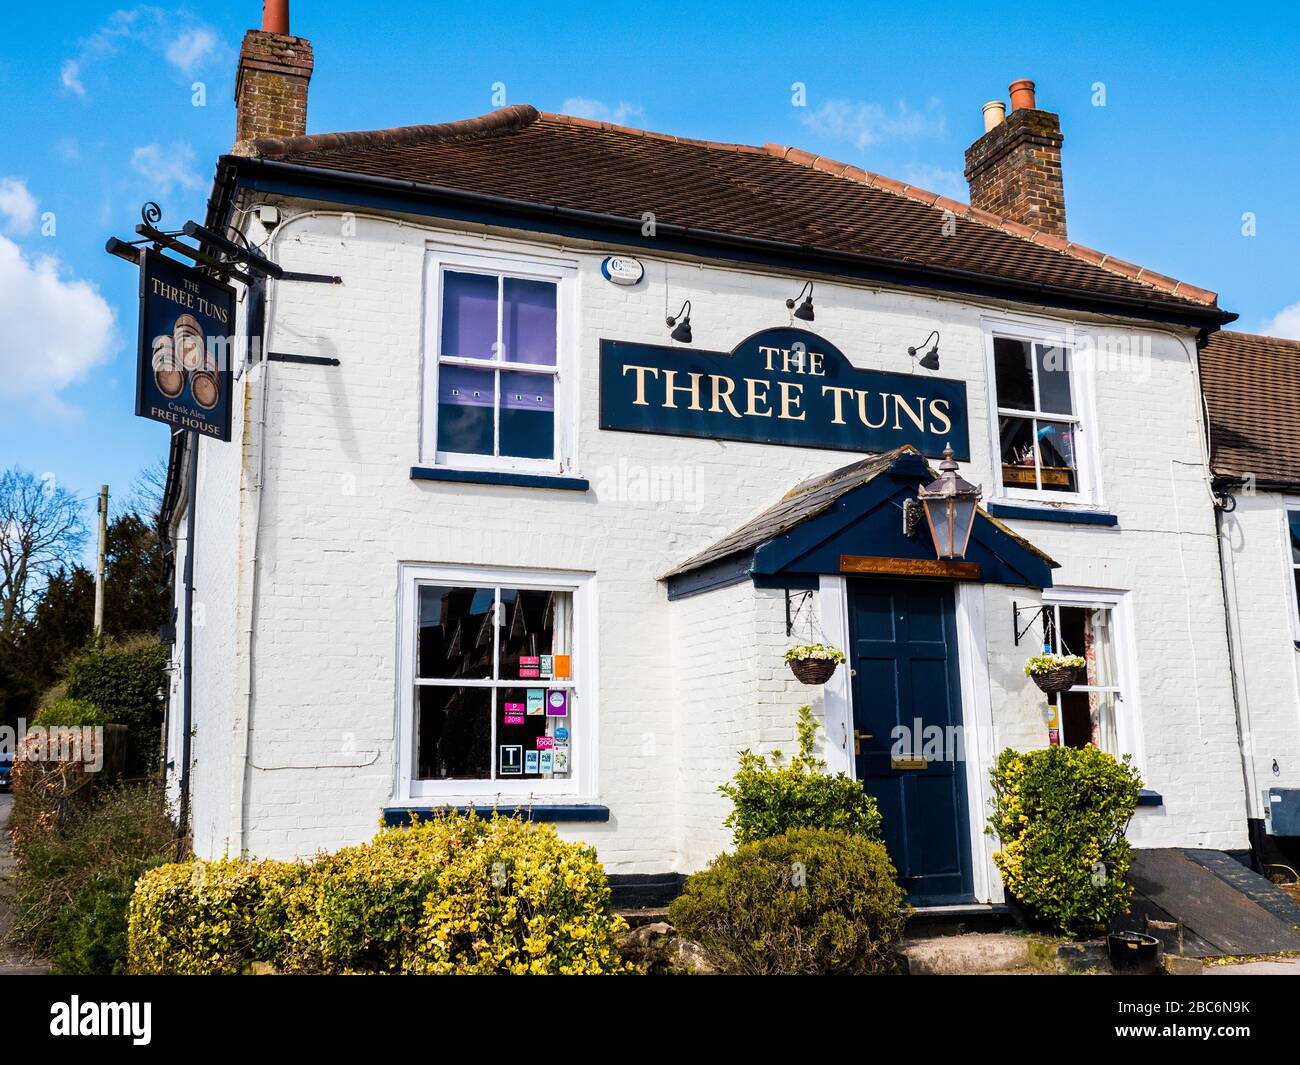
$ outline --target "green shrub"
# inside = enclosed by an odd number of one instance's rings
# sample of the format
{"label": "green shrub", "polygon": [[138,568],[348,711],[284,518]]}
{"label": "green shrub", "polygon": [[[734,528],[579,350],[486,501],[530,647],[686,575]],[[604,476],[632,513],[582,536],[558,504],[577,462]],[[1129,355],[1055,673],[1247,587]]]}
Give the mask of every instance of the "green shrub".
{"label": "green shrub", "polygon": [[137,881],[128,909],[128,970],[134,974],[195,975],[235,975],[248,972],[254,963],[276,960],[283,945],[287,896],[301,880],[306,868],[302,863],[226,859],[165,864],[148,872]]}
{"label": "green shrub", "polygon": [[536,826],[517,819],[493,818],[486,832],[472,834],[466,845],[453,849],[436,892],[427,896],[407,971],[436,974],[539,974],[560,975],[605,974],[634,971],[620,956],[618,943],[628,929],[622,918],[611,913],[608,882],[592,848],[565,841],[549,826]]}
{"label": "green shrub", "polygon": [[101,726],[108,723],[103,710],[88,701],[65,696],[42,706],[37,713],[35,724],[45,728],[58,727]]}
{"label": "green shrub", "polygon": [[592,850],[560,839],[552,828],[512,819],[442,816],[414,823],[409,829],[386,828],[371,842],[303,863],[229,861],[165,866],[140,879],[130,909],[130,971],[141,973],[239,973],[265,961],[284,973],[608,973],[632,970],[616,949],[626,924],[610,912],[609,887]]}
{"label": "green shrub", "polygon": [[861,974],[892,970],[895,965],[891,945],[902,931],[904,893],[884,847],[877,841],[842,831],[802,828],[781,835],[741,845],[734,853],[720,855],[705,870],[689,877],[682,895],[670,907],[670,920],[681,934],[699,943],[710,959],[725,973],[750,975]]}
{"label": "green shrub", "polygon": [[1035,923],[1053,932],[1074,936],[1094,932],[1128,909],[1132,888],[1127,880],[1131,847],[1124,833],[1137,805],[1141,782],[1127,755],[1122,762],[1093,747],[1055,746],[1023,753],[1008,749],[1001,753],[991,773],[994,809],[988,828],[1001,840],[1001,849],[993,855],[1008,891],[1024,908]]}
{"label": "green shrub", "polygon": [[164,691],[168,682],[168,650],[154,638],[141,637],[125,642],[93,645],[69,660],[66,682],[66,696],[86,701],[102,709],[107,722],[126,725],[128,729],[127,776],[151,776],[157,774]]}
{"label": "green shrub", "polygon": [[13,880],[11,935],[16,941],[49,958],[57,972],[73,974],[116,974],[125,971],[127,906],[136,879],[144,872],[175,856],[176,828],[167,813],[162,795],[156,789],[135,787],[103,791],[93,804],[72,814],[64,824],[27,837]]}
{"label": "green shrub", "polygon": [[797,727],[800,753],[783,766],[781,751],[773,751],[768,759],[749,750],[741,751],[738,770],[730,783],[718,789],[733,802],[733,810],[724,823],[733,830],[734,841],[739,844],[774,836],[799,827],[838,829],[875,839],[880,837],[881,819],[874,799],[866,794],[861,785],[842,773],[826,774],[826,763],[813,755],[817,726],[807,705],[800,709]]}

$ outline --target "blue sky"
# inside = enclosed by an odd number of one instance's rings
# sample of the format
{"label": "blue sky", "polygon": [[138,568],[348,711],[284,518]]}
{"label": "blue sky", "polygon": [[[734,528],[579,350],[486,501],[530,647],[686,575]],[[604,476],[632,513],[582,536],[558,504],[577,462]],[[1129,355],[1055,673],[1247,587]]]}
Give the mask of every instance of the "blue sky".
{"label": "blue sky", "polygon": [[[908,3],[544,4],[298,3],[292,3],[293,31],[313,41],[317,65],[309,99],[309,132],[373,128],[456,119],[491,110],[494,83],[504,83],[507,100],[708,139],[793,144],[964,199],[962,152],[981,130],[980,107],[1022,76],[1037,81],[1039,105],[1062,115],[1068,223],[1073,239],[1217,291],[1245,329],[1300,337],[1299,225],[1294,175],[1300,171],[1300,27],[1291,5],[1156,4],[998,5]],[[135,271],[101,251],[108,234],[131,237],[141,201],[156,199],[170,228],[202,214],[216,158],[233,141],[233,77],[241,33],[260,22],[260,3],[244,0],[179,7],[66,2],[42,7],[37,29],[6,28],[0,48],[0,97],[5,107],[5,148],[0,160],[0,463],[49,473],[87,499],[106,481],[121,499],[141,468],[166,451],[167,428],[133,417]],[[806,85],[806,107],[792,106],[794,83]],[[1242,234],[1245,213],[1254,214],[1255,236]]]}

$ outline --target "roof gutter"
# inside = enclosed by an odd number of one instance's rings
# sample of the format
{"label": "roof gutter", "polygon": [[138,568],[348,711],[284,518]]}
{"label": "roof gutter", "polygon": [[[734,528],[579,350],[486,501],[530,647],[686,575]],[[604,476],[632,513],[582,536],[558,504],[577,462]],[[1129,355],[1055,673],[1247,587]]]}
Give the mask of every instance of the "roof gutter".
{"label": "roof gutter", "polygon": [[208,226],[220,226],[241,178],[258,176],[306,183],[322,189],[339,188],[386,193],[413,200],[460,206],[517,218],[545,219],[561,232],[578,225],[616,236],[628,244],[663,248],[671,237],[695,248],[745,251],[754,256],[781,256],[789,267],[791,258],[804,259],[807,267],[852,268],[883,281],[918,281],[937,288],[1088,310],[1097,310],[1216,330],[1239,316],[1218,308],[1164,300],[1103,294],[1068,287],[997,277],[972,271],[756,237],[750,237],[657,221],[655,238],[641,236],[642,219],[543,204],[404,179],[375,176],[252,157],[227,155],[220,157],[213,197],[209,202]]}

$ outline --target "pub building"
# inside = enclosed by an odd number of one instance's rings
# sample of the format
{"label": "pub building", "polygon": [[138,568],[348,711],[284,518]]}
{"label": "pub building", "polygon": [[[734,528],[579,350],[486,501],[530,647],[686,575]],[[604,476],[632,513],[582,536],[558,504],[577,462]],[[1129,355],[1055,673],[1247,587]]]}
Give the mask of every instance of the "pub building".
{"label": "pub building", "polygon": [[[168,736],[173,788],[185,787],[196,853],[286,857],[341,847],[437,807],[518,809],[594,846],[615,883],[670,883],[731,845],[722,795],[742,748],[792,750],[797,709],[812,706],[829,769],[853,775],[881,802],[889,850],[915,905],[992,904],[1004,897],[985,830],[991,761],[1002,748],[1092,744],[1136,762],[1146,786],[1129,834],[1137,846],[1244,851],[1250,845],[1198,374],[1198,346],[1230,319],[1211,292],[1081,246],[1067,237],[1058,116],[1038,106],[1031,81],[984,109],[984,131],[965,154],[971,205],[791,147],[711,143],[512,106],[461,121],[363,132],[305,134],[312,46],[289,32],[286,4],[271,3],[239,55],[236,145],[219,160],[205,226],[243,239],[285,270],[338,277],[340,284],[235,284],[248,355],[235,369],[231,442],[201,439],[193,484],[183,437],[174,438],[169,506],[179,574],[187,567],[187,508],[195,504],[189,729],[178,667]],[[1087,659],[1080,684],[1047,698],[1022,669],[1045,645]],[[824,685],[802,685],[782,660],[789,646],[828,642],[849,656]]]}

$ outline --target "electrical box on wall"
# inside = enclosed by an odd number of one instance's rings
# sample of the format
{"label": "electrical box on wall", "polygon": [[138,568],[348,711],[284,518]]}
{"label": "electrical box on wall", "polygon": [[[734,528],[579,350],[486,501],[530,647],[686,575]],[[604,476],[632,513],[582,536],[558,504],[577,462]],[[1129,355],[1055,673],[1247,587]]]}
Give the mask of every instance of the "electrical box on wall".
{"label": "electrical box on wall", "polygon": [[1300,788],[1275,788],[1268,789],[1267,821],[1267,830],[1270,835],[1288,837],[1300,837]]}

